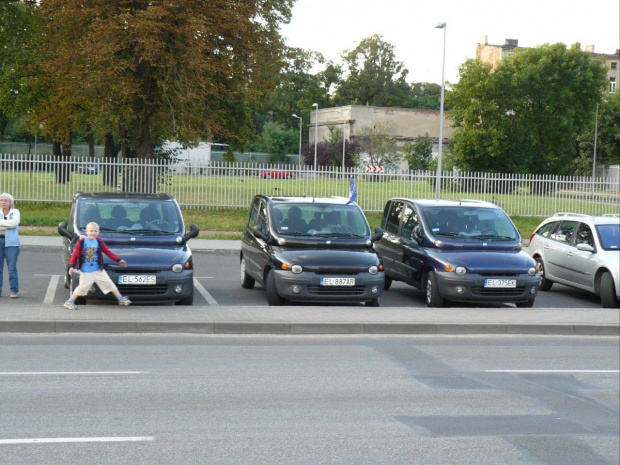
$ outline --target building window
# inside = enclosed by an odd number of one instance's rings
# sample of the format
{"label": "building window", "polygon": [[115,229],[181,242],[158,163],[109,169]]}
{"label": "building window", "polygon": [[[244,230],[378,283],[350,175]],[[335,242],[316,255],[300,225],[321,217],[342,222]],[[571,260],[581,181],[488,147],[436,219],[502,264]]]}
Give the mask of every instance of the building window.
{"label": "building window", "polygon": [[611,93],[615,93],[616,89],[616,79],[615,77],[611,77],[610,79],[609,86],[609,92]]}
{"label": "building window", "polygon": [[611,69],[613,70],[617,69],[617,62],[611,62]]}

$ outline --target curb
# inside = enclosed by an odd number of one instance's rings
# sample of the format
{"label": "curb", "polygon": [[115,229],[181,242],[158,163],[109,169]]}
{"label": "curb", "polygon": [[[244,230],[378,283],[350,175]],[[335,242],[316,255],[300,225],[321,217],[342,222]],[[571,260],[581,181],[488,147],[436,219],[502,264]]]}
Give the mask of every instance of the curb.
{"label": "curb", "polygon": [[0,321],[0,333],[101,333],[112,334],[131,333],[135,334],[158,333],[211,334],[242,335],[563,335],[620,336],[620,325],[555,324],[529,324],[525,325],[511,324],[415,324],[349,323],[327,323],[211,322],[151,322],[129,321],[82,321],[49,320],[45,321]]}

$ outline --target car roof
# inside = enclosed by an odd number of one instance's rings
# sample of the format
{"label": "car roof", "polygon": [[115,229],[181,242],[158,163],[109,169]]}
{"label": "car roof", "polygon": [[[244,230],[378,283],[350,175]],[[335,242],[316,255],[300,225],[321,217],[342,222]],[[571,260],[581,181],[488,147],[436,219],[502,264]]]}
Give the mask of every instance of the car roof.
{"label": "car roof", "polygon": [[580,222],[587,222],[591,224],[616,224],[620,222],[620,215],[616,214],[592,215],[583,214],[566,212],[557,212],[552,216],[546,219],[545,222],[567,220],[572,220]]}
{"label": "car roof", "polygon": [[459,206],[471,206],[496,209],[501,208],[494,204],[486,201],[466,199],[459,200],[437,199],[416,199],[395,197],[389,200],[397,200],[411,202],[421,207],[444,206],[448,206],[452,207]]}
{"label": "car roof", "polygon": [[143,193],[111,192],[77,192],[74,197],[74,199],[80,198],[85,199],[99,200],[103,199],[116,200],[143,200],[147,199],[162,200],[171,200],[175,199],[171,195],[163,193]]}
{"label": "car roof", "polygon": [[324,203],[341,205],[345,205],[349,202],[349,198],[337,196],[325,197],[297,196],[274,196],[260,195],[257,197],[261,197],[272,203],[309,203],[307,204],[316,203]]}

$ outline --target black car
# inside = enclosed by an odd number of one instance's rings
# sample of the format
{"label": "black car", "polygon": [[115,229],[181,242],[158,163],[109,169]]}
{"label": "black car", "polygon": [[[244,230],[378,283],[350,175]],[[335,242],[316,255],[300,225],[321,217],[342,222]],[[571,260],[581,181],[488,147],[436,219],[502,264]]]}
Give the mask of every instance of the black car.
{"label": "black car", "polygon": [[534,260],[522,249],[520,233],[502,209],[491,203],[478,201],[434,200],[421,200],[394,198],[386,203],[381,225],[384,237],[374,245],[381,257],[386,271],[386,290],[393,280],[403,281],[425,292],[427,307],[442,307],[448,301],[484,303],[494,302],[515,303],[517,307],[532,307],[538,292],[540,281]]}
{"label": "black car", "polygon": [[[63,259],[65,271],[65,287],[74,289],[78,284],[68,276],[69,262],[75,244],[80,235],[84,235],[86,224],[96,222],[100,228],[100,236],[111,250],[127,262],[127,266],[121,267],[104,255],[104,267],[122,294],[137,302],[157,302],[172,301],[180,305],[192,305],[194,293],[192,253],[186,242],[199,234],[198,226],[194,224],[186,231],[181,211],[175,199],[167,194],[127,193],[113,193],[105,192],[89,193],[77,192],[74,197],[68,222],[59,223],[58,230],[63,237]],[[84,299],[114,299],[111,293],[104,296],[95,284]]]}
{"label": "black car", "polygon": [[240,279],[242,288],[252,289],[256,281],[266,288],[268,305],[282,305],[285,300],[308,302],[365,302],[367,306],[379,306],[379,299],[384,289],[384,276],[383,267],[372,246],[373,241],[378,240],[379,235],[372,236],[367,220],[358,205],[340,197],[319,198],[311,197],[276,197],[257,195],[252,202],[242,240],[240,256]]}

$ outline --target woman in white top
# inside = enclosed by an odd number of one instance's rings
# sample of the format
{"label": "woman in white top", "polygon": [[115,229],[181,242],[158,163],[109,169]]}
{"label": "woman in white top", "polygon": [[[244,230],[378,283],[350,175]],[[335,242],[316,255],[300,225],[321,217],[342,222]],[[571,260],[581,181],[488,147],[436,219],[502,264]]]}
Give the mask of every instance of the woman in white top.
{"label": "woman in white top", "polygon": [[20,250],[19,232],[20,214],[19,210],[15,208],[13,196],[7,193],[2,193],[0,196],[0,297],[2,293],[4,262],[6,259],[7,267],[9,272],[10,298],[18,298],[19,287],[17,267],[17,261]]}

